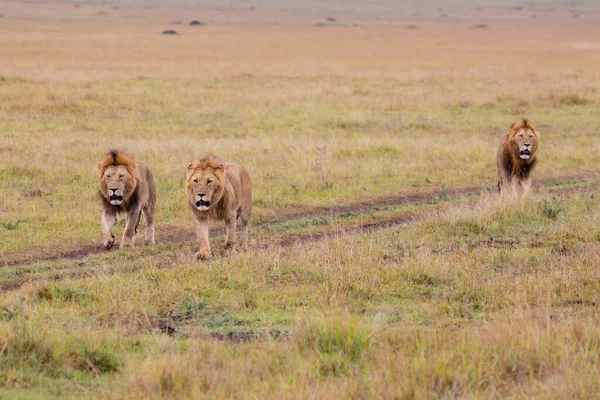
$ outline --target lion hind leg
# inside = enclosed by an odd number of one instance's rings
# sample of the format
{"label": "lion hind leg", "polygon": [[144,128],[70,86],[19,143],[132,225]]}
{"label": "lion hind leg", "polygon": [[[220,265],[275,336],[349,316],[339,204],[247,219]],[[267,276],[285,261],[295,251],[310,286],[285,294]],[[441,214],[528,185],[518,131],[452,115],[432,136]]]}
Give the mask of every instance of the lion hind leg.
{"label": "lion hind leg", "polygon": [[250,229],[250,219],[245,217],[246,216],[242,216],[242,227],[241,231],[242,241],[242,248],[245,252],[248,248],[248,245]]}
{"label": "lion hind leg", "polygon": [[241,235],[242,249],[247,251],[249,238],[250,229],[251,209],[251,205],[245,205],[247,206],[242,205],[238,210],[237,217],[241,219]]}
{"label": "lion hind leg", "polygon": [[154,245],[155,243],[155,238],[154,219],[155,209],[153,205],[149,205],[143,209],[147,224],[145,235],[144,244],[147,245],[151,244]]}
{"label": "lion hind leg", "polygon": [[227,251],[231,250],[235,246],[236,240],[236,218],[231,217],[225,220],[226,228],[226,233],[225,250]]}

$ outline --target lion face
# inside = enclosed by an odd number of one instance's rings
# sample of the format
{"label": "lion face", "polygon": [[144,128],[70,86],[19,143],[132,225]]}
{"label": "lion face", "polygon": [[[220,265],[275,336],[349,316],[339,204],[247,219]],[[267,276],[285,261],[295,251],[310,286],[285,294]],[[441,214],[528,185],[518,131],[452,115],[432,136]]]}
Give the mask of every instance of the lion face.
{"label": "lion face", "polygon": [[215,169],[210,167],[192,170],[188,173],[187,186],[188,197],[191,204],[199,211],[208,211],[212,205],[216,204],[222,197],[224,188],[223,187],[221,174],[225,171],[222,165]]}
{"label": "lion face", "polygon": [[512,137],[511,140],[513,148],[518,152],[520,159],[527,160],[534,155],[537,150],[538,144],[538,138],[536,132],[529,128],[521,128],[516,131]]}
{"label": "lion face", "polygon": [[104,173],[101,179],[105,185],[106,189],[105,196],[111,204],[117,206],[122,204],[128,193],[127,186],[127,182],[130,182],[133,178],[127,169],[124,165],[119,165],[115,166],[108,166],[104,171]]}

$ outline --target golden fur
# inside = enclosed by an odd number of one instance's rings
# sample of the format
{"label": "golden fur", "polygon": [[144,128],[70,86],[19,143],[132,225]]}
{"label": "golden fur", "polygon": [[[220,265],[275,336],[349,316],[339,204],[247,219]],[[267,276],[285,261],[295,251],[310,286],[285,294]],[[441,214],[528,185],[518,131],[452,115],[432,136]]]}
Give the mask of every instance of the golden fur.
{"label": "golden fur", "polygon": [[208,220],[225,220],[227,235],[224,249],[229,250],[235,245],[236,237],[236,220],[240,217],[242,225],[243,247],[247,247],[250,220],[252,211],[252,196],[251,179],[247,171],[242,167],[233,163],[224,163],[217,157],[209,155],[189,165],[186,174],[186,189],[189,205],[195,222],[197,235],[200,245],[200,251],[195,255],[199,259],[206,259],[211,257],[208,230]]}
{"label": "golden fur", "polygon": [[138,163],[132,155],[116,150],[110,150],[100,162],[97,167],[99,183],[99,196],[103,204],[103,212],[101,220],[101,229],[103,237],[103,244],[106,249],[110,249],[114,244],[114,236],[110,231],[116,220],[116,213],[121,212],[126,212],[126,225],[121,244],[121,248],[129,245],[133,246],[142,211],[144,212],[147,222],[147,227],[145,239],[145,244],[154,243],[154,218],[156,198],[156,186],[151,172],[144,164]]}
{"label": "golden fur", "polygon": [[520,185],[525,193],[529,193],[531,186],[530,174],[537,162],[537,152],[540,138],[540,134],[536,127],[528,119],[523,119],[512,124],[508,131],[501,139],[497,155],[498,181],[498,189],[503,197],[506,193],[515,196]]}

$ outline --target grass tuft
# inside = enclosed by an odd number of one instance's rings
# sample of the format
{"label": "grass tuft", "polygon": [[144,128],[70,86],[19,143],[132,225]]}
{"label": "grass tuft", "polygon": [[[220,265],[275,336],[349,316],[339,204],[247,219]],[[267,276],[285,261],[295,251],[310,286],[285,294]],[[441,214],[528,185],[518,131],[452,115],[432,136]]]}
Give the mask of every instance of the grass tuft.
{"label": "grass tuft", "polygon": [[363,355],[371,345],[372,335],[372,329],[359,321],[357,317],[346,313],[322,315],[301,320],[298,325],[295,340],[300,350],[316,356],[316,362],[319,374],[323,376],[332,375],[337,376],[350,372],[353,367],[357,365]]}

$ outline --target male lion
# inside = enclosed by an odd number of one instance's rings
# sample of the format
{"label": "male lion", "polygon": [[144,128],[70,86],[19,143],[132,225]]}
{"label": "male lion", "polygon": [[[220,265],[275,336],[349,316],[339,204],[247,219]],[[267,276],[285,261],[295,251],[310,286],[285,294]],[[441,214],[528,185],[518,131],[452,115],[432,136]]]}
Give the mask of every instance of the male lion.
{"label": "male lion", "polygon": [[497,155],[497,163],[499,180],[498,183],[498,189],[503,197],[505,193],[516,195],[518,186],[522,187],[524,193],[527,194],[531,188],[530,174],[536,163],[536,157],[539,141],[540,133],[532,123],[527,119],[523,119],[512,124],[508,131],[501,139]]}
{"label": "male lion", "polygon": [[224,163],[214,155],[209,155],[189,165],[186,174],[186,188],[189,206],[192,212],[196,228],[196,234],[200,244],[200,251],[195,255],[197,259],[209,259],[211,255],[209,240],[208,220],[225,220],[226,234],[225,250],[229,251],[236,243],[236,219],[241,217],[242,227],[242,237],[243,249],[247,247],[249,232],[249,226],[252,210],[252,191],[250,174],[242,167],[233,163]]}
{"label": "male lion", "polygon": [[117,212],[126,212],[126,225],[120,245],[120,248],[134,245],[135,234],[140,221],[142,210],[145,215],[147,223],[144,244],[154,244],[154,219],[156,199],[156,188],[153,176],[145,164],[138,163],[132,155],[116,150],[110,150],[97,166],[99,177],[99,194],[104,208],[101,220],[101,230],[103,237],[103,244],[106,249],[112,249],[114,242],[114,236],[110,231],[116,220]]}

